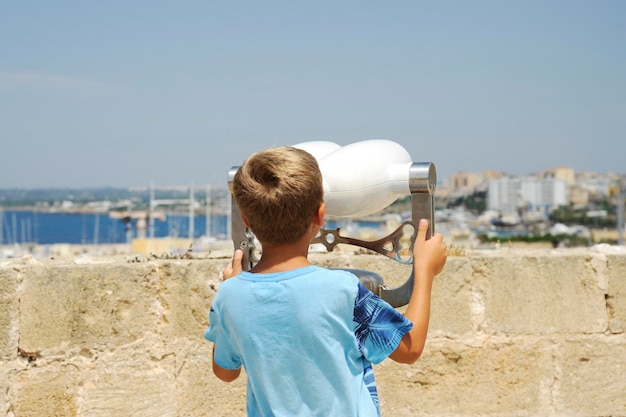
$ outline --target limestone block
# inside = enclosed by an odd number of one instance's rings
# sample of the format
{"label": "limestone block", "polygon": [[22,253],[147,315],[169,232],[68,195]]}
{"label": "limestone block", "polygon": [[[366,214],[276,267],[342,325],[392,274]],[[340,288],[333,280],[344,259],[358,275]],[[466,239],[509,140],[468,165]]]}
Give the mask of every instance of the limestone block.
{"label": "limestone block", "polygon": [[479,324],[479,331],[515,334],[590,333],[604,333],[608,327],[608,318],[605,302],[605,291],[597,280],[588,257],[576,255],[559,255],[555,253],[528,254],[515,252],[507,256],[476,256],[472,258],[473,277],[472,281],[474,303],[478,305],[483,302],[484,315],[483,322]]}
{"label": "limestone block", "polygon": [[482,345],[472,346],[454,341],[441,340],[427,342],[427,348],[421,358],[414,365],[405,365],[386,360],[375,368],[383,415],[406,417],[443,415],[466,416],[484,416],[495,415],[518,416],[548,415],[545,408],[550,400],[550,385],[553,378],[553,362],[549,342],[539,339],[505,339],[499,341],[489,340]]}
{"label": "limestone block", "polygon": [[78,417],[79,373],[76,367],[63,363],[54,363],[43,367],[31,367],[12,374],[9,395],[14,415],[21,417],[39,417],[43,416],[68,417]]}
{"label": "limestone block", "polygon": [[177,351],[177,379],[180,416],[207,417],[217,416],[226,417],[239,417],[246,415],[246,384],[247,376],[243,370],[239,378],[231,383],[226,383],[218,379],[212,372],[212,343],[205,341],[198,343],[186,343],[186,345],[179,344]]}
{"label": "limestone block", "polygon": [[0,267],[0,360],[9,360],[16,357],[17,352],[18,330],[18,307],[19,303],[18,284],[18,273],[13,269]]}
{"label": "limestone block", "polygon": [[178,417],[177,389],[175,375],[175,360],[171,355],[160,358],[146,358],[136,357],[131,360],[125,359],[123,354],[113,352],[107,357],[101,357],[101,361],[86,375],[82,387],[81,415],[92,417],[126,416],[143,417]]}
{"label": "limestone block", "polygon": [[62,344],[98,346],[103,345],[111,346],[129,343],[141,337],[145,332],[156,332],[161,319],[160,305],[157,294],[158,281],[153,266],[146,264],[108,263],[97,265],[51,265],[39,265],[23,270],[23,285],[20,309],[20,348],[27,352],[38,352],[44,349],[52,349]]}
{"label": "limestone block", "polygon": [[626,331],[626,256],[620,256],[608,255],[608,275],[609,279],[607,300],[610,317],[610,328],[613,333],[621,333]]}
{"label": "limestone block", "polygon": [[[473,331],[473,316],[471,300],[471,288],[469,284],[471,280],[471,264],[468,258],[462,257],[449,257],[441,274],[434,279],[431,297],[431,311],[428,338],[438,337],[459,338]],[[406,310],[406,306],[397,309],[402,313]]]}
{"label": "limestone block", "polygon": [[561,415],[614,416],[626,416],[626,334],[621,334],[600,338],[584,337],[562,343],[560,357],[560,395],[559,402]]}
{"label": "limestone block", "polygon": [[471,332],[473,327],[473,316],[471,300],[471,289],[469,284],[471,280],[471,263],[468,257],[448,257],[446,264],[441,274],[434,279],[432,292],[431,311],[431,316],[428,338],[444,336],[452,338],[461,337]]}
{"label": "limestone block", "polygon": [[201,339],[208,325],[208,313],[214,295],[221,280],[221,271],[214,262],[200,260],[163,262],[159,264],[158,271],[160,282],[160,295],[163,311],[163,326],[162,331],[165,338],[182,337],[193,339]]}
{"label": "limestone block", "polygon": [[7,395],[9,391],[10,386],[9,375],[9,369],[4,363],[0,362],[0,410],[9,410],[9,405],[8,407],[9,401]]}

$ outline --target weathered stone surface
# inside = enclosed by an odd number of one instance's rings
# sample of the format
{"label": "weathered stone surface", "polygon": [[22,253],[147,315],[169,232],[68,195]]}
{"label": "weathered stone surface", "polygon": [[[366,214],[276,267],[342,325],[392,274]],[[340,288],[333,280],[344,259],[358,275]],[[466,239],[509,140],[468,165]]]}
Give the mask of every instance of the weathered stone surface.
{"label": "weathered stone surface", "polygon": [[544,412],[553,372],[553,361],[549,342],[541,339],[503,338],[499,340],[488,339],[473,347],[461,342],[451,342],[439,339],[428,343],[426,351],[414,365],[406,366],[387,360],[376,369],[379,388],[385,415],[400,417],[440,415],[474,416],[479,415],[498,415],[517,416],[540,415]]}
{"label": "weathered stone surface", "polygon": [[10,402],[7,396],[10,386],[9,376],[12,371],[9,367],[5,366],[7,364],[2,363],[0,367],[0,410],[8,410]]}
{"label": "weathered stone surface", "polygon": [[[578,416],[593,417],[626,415],[626,333],[622,332],[626,314],[626,252],[591,250],[532,251],[508,250],[476,252],[464,257],[450,257],[442,274],[434,280],[430,334],[423,357],[412,365],[400,365],[388,359],[375,367],[384,416],[490,416]],[[0,407],[10,417],[53,415],[79,417],[105,416],[228,417],[245,415],[245,373],[231,385],[220,381],[211,373],[211,343],[203,339],[209,307],[221,280],[221,270],[229,259],[127,259],[113,256],[86,263],[78,260],[12,261],[0,263],[0,323],[6,327],[0,335]],[[388,287],[404,284],[410,271],[406,266],[377,255],[342,252],[312,255],[311,260],[324,266],[373,270],[383,276]]]}
{"label": "weathered stone surface", "polygon": [[472,301],[471,280],[471,263],[468,257],[448,257],[444,271],[434,279],[431,306],[431,319],[429,327],[429,337],[436,337],[445,336],[451,338],[462,337],[472,332],[474,325],[474,317]]}
{"label": "weathered stone surface", "polygon": [[607,268],[606,272],[608,279],[608,293],[607,297],[610,325],[610,330],[614,333],[622,333],[626,331],[626,256],[609,255],[607,258]]}
{"label": "weathered stone surface", "polygon": [[208,312],[211,301],[219,285],[219,277],[222,270],[215,264],[190,260],[172,261],[159,263],[158,272],[160,283],[159,295],[162,306],[162,331],[165,338],[180,337],[195,339],[201,338],[208,325]]}
{"label": "weathered stone surface", "polygon": [[207,341],[203,344],[189,343],[179,351],[183,357],[177,356],[177,378],[179,402],[179,416],[212,416],[235,417],[244,416],[246,408],[245,400],[246,386],[246,376],[245,372],[235,381],[231,383],[225,383],[215,377],[212,371],[212,344]]}
{"label": "weathered stone surface", "polygon": [[622,334],[599,338],[583,337],[577,339],[564,341],[560,344],[559,355],[560,365],[557,373],[559,386],[558,409],[560,415],[626,416],[626,335]]}
{"label": "weathered stone surface", "polygon": [[155,332],[161,321],[161,308],[158,297],[158,282],[155,265],[149,264],[112,263],[91,265],[52,264],[36,265],[22,271],[23,276],[22,293],[20,303],[20,348],[27,352],[37,352],[63,344],[94,346],[103,344],[110,346],[129,343],[142,336],[146,331]]}
{"label": "weathered stone surface", "polygon": [[8,360],[16,357],[17,351],[18,329],[18,307],[19,303],[18,280],[18,274],[14,269],[6,268],[0,268],[0,360]]}
{"label": "weathered stone surface", "polygon": [[15,372],[11,377],[11,385],[9,397],[10,408],[15,416],[24,417],[39,417],[44,416],[67,417],[78,416],[79,388],[78,380],[79,372],[73,365],[64,363],[55,363],[42,368],[32,367]]}
{"label": "weathered stone surface", "polygon": [[96,366],[85,377],[82,389],[81,415],[95,417],[123,416],[124,415],[142,417],[175,417],[179,415],[178,408],[177,389],[175,375],[175,360],[172,355],[155,362],[147,359],[130,361],[124,359],[123,357],[112,359]]}
{"label": "weathered stone surface", "polygon": [[489,333],[525,334],[578,333],[604,333],[608,327],[608,319],[605,300],[605,289],[600,285],[590,263],[589,257],[573,254],[545,252],[541,254],[518,254],[514,252],[507,256],[477,256],[472,259],[473,274],[472,281],[475,303],[482,304],[486,314],[479,330]]}

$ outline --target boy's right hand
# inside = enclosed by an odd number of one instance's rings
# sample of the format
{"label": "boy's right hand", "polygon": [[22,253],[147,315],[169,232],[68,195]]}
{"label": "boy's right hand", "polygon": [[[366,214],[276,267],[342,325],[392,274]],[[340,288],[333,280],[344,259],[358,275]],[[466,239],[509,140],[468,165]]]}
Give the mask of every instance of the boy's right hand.
{"label": "boy's right hand", "polygon": [[443,241],[443,235],[439,233],[433,234],[431,238],[427,240],[426,237],[428,229],[428,221],[425,219],[421,219],[418,225],[418,230],[413,249],[414,268],[418,271],[424,272],[433,277],[439,274],[442,270],[445,264],[447,256],[446,247]]}
{"label": "boy's right hand", "polygon": [[241,249],[237,249],[234,254],[232,261],[227,264],[223,271],[223,280],[226,280],[242,272],[243,251]]}

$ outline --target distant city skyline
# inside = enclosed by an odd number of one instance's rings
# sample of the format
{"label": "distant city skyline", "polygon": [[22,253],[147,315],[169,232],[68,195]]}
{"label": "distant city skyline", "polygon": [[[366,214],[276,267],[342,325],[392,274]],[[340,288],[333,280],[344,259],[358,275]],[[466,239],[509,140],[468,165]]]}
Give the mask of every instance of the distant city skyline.
{"label": "distant city skyline", "polygon": [[558,166],[600,173],[626,173],[626,24],[626,2],[570,0],[489,2],[485,1],[312,2],[202,2],[137,4],[125,2],[79,3],[62,0],[55,2],[13,2],[3,5],[0,25],[0,188],[84,188],[200,184],[226,184],[228,170],[253,152],[271,146],[325,139],[343,145],[369,139],[390,139],[403,145],[415,161],[434,161],[440,181],[458,171],[498,170],[518,177]]}
{"label": "distant city skyline", "polygon": [[[451,172],[445,177],[438,176],[437,188],[453,190],[462,187],[453,183],[463,177],[469,175],[475,176],[478,182],[469,188],[473,188],[480,184],[487,183],[494,178],[500,178],[497,174],[515,179],[540,177],[555,168],[564,169],[572,169],[574,176],[572,183],[577,183],[577,176],[582,176],[581,180],[585,181],[587,176],[602,179],[609,184],[613,184],[617,178],[626,181],[626,172],[616,172],[576,171],[565,165],[554,166],[519,175],[509,173],[505,171],[485,169],[476,171],[462,170]],[[36,191],[54,190],[61,191],[65,189],[79,191],[115,189],[131,192],[149,192],[152,186],[156,191],[167,192],[189,193],[192,186],[195,194],[205,195],[208,191],[214,192],[226,190],[229,186],[226,180],[212,183],[199,183],[193,182],[175,184],[175,183],[160,184],[152,182],[148,184],[105,186],[94,186],[28,187],[4,187],[0,186],[0,190],[8,191],[13,190]]]}

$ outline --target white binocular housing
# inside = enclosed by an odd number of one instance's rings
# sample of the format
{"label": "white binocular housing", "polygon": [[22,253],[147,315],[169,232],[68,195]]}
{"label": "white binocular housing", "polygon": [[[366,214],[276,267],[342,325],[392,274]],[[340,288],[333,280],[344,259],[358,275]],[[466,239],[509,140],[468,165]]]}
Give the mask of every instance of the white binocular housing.
{"label": "white binocular housing", "polygon": [[322,174],[325,195],[326,213],[331,216],[342,217],[361,217],[376,213],[387,207],[399,198],[409,195],[409,173],[412,162],[410,155],[401,145],[389,140],[368,140],[351,144],[343,147],[335,143],[326,141],[315,141],[296,144],[294,147],[307,151],[317,159]]}

